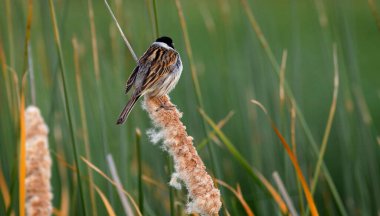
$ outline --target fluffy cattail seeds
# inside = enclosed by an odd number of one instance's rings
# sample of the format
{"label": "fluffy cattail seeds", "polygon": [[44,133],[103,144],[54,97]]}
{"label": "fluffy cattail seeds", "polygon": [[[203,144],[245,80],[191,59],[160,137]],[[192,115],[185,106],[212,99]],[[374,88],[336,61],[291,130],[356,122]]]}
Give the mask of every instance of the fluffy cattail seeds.
{"label": "fluffy cattail seeds", "polygon": [[48,127],[46,126],[38,108],[34,106],[29,106],[25,112],[26,136],[26,177],[25,181],[26,195],[26,211],[28,216],[47,216],[52,214],[52,205],[51,203],[52,197],[50,181],[51,175],[51,160],[48,145]]}
{"label": "fluffy cattail seeds", "polygon": [[[160,98],[153,98],[145,97],[144,106],[153,122],[156,127],[159,131],[151,131],[150,134],[152,142],[158,142],[158,140],[163,139],[164,143],[164,149],[168,151],[172,156],[174,161],[175,173],[172,174],[170,185],[180,190],[181,185],[178,180],[182,181],[186,186],[188,191],[189,202],[187,205],[187,213],[199,213],[203,215],[213,215],[218,213],[221,206],[220,195],[220,191],[215,187],[211,177],[206,171],[206,168],[193,145],[193,138],[187,134],[186,129],[180,119],[182,115],[170,101],[169,96],[164,96]],[[161,107],[162,102],[166,106],[172,106],[172,109],[166,109]]]}

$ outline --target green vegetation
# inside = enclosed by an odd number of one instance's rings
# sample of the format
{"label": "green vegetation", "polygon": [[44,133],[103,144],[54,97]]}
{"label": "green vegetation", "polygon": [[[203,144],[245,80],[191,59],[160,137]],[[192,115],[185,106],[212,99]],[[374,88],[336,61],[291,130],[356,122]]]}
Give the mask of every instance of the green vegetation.
{"label": "green vegetation", "polygon": [[[323,0],[306,1],[294,0],[277,1],[235,0],[190,1],[178,0],[156,0],[134,1],[110,0],[109,3],[137,56],[141,56],[158,35],[171,36],[183,60],[184,68],[180,82],[170,95],[172,100],[183,113],[183,121],[210,173],[221,190],[223,205],[220,215],[281,215],[287,208],[272,174],[277,171],[296,210],[301,216],[314,212],[310,205],[314,202],[320,215],[377,215],[380,211],[380,60],[380,0],[363,1]],[[53,161],[52,180],[54,213],[58,215],[105,215],[113,211],[118,215],[124,215],[128,207],[137,215],[183,215],[187,199],[185,190],[173,190],[168,184],[173,168],[171,158],[157,146],[151,144],[146,133],[152,126],[145,111],[136,105],[125,125],[116,125],[117,117],[129,98],[124,93],[124,85],[136,63],[124,42],[104,2],[91,0],[83,1],[22,1],[0,0],[0,215],[19,214],[19,193],[20,121],[21,98],[24,93],[26,105],[34,104],[38,106],[49,128],[49,144]],[[25,91],[21,86],[24,73],[26,78]],[[115,165],[107,160],[107,154],[112,156]],[[117,174],[122,185],[113,178]],[[131,200],[121,199],[124,194]]]}

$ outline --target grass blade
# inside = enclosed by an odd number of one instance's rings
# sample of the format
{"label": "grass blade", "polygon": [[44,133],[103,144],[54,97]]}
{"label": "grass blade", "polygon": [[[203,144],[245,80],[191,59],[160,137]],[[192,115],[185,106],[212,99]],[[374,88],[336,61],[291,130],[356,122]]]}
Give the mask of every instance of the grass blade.
{"label": "grass blade", "polygon": [[[198,108],[202,109],[204,108],[203,104],[202,95],[198,78],[197,70],[195,64],[193,57],[192,50],[188,33],[188,31],[185,19],[180,0],[175,0],[177,10],[181,26],[183,36],[185,43],[187,55],[189,60],[192,78],[193,84],[194,87],[197,100],[197,104]],[[218,171],[218,167],[216,165],[214,153],[212,145],[208,145],[207,148],[211,161],[211,170],[213,171],[212,175],[216,175]],[[208,131],[207,125],[204,119],[202,119],[204,134],[206,137],[208,133]]]}
{"label": "grass blade", "polygon": [[7,98],[9,109],[11,111],[13,110],[12,106],[13,102],[13,97],[12,99],[10,85],[11,80],[9,79],[7,66],[6,63],[6,59],[3,48],[2,42],[0,40],[0,62],[2,70],[3,77],[4,83],[5,81],[5,86]]}
{"label": "grass blade", "polygon": [[7,25],[8,29],[9,49],[9,50],[10,65],[13,69],[15,65],[14,56],[14,43],[13,38],[14,40],[13,31],[13,24],[12,26],[13,20],[12,15],[11,0],[5,0],[5,4],[7,20],[8,21]]}
{"label": "grass blade", "polygon": [[279,88],[280,108],[282,111],[283,105],[284,107],[285,99],[284,86],[285,72],[287,60],[287,51],[286,48],[283,52],[281,64],[280,69],[280,73],[279,77],[280,81]]}
{"label": "grass blade", "polygon": [[5,209],[8,209],[10,204],[10,196],[8,188],[6,182],[5,177],[4,177],[2,169],[0,169],[0,191],[2,195],[2,198],[4,202]]}
{"label": "grass blade", "polygon": [[247,215],[248,216],[254,216],[254,214],[253,212],[245,200],[240,190],[240,187],[238,186],[237,190],[236,190],[226,183],[222,181],[217,179],[218,184],[219,184],[225,187],[232,192],[242,205]]}
{"label": "grass blade", "polygon": [[380,16],[377,10],[376,3],[376,1],[374,0],[368,0],[368,4],[372,14],[375,20],[378,30],[380,31]]}
{"label": "grass blade", "polygon": [[24,216],[25,216],[25,205],[26,191],[25,187],[26,169],[26,137],[25,116],[25,91],[24,93],[25,85],[25,76],[23,76],[22,87],[20,98],[20,141],[19,152],[20,150],[19,157],[19,215]]}
{"label": "grass blade", "polygon": [[139,216],[143,216],[142,215],[138,207],[138,206],[131,195],[124,189],[122,185],[117,183],[114,181],[103,172],[97,167],[85,158],[83,157],[81,157],[82,161],[83,161],[91,168],[106,179],[108,181],[123,192],[130,200],[136,211]]}
{"label": "grass blade", "polygon": [[74,157],[75,165],[77,168],[77,181],[79,185],[79,189],[80,193],[82,208],[83,206],[84,215],[86,215],[86,207],[84,199],[84,192],[82,187],[81,174],[78,157],[77,148],[74,130],[74,125],[72,120],[70,106],[70,102],[68,97],[68,93],[65,74],[66,73],[61,44],[55,13],[54,4],[52,0],[49,0],[49,4],[51,17],[56,45],[59,57],[59,62],[61,70],[61,75],[63,84],[65,104],[65,108],[66,114],[68,118],[69,127],[70,131],[70,135],[72,146],[74,153]]}
{"label": "grass blade", "polygon": [[33,7],[32,0],[28,0],[28,13],[27,17],[26,26],[24,49],[24,63],[23,72],[22,70],[23,75],[28,71],[29,67],[28,61],[29,53],[29,48],[28,50],[30,40],[30,36],[31,32],[30,33],[32,21]]}
{"label": "grass blade", "polygon": [[283,200],[276,190],[270,184],[261,173],[251,167],[251,166],[234,146],[232,143],[210,118],[203,110],[199,110],[202,116],[205,120],[216,132],[224,144],[232,155],[243,167],[250,175],[262,190],[270,195],[275,200],[279,207],[282,213],[282,214],[286,215],[289,212],[284,201]]}
{"label": "grass blade", "polygon": [[[121,182],[118,174],[116,168],[113,158],[111,154],[108,154],[107,156],[107,160],[110,171],[113,179],[117,184],[121,185]],[[130,204],[121,190],[117,187],[117,191],[121,201],[124,211],[127,216],[132,216],[134,215],[131,208]]]}
{"label": "grass blade", "polygon": [[288,193],[277,171],[275,171],[272,175],[274,180],[276,183],[279,190],[287,205],[292,216],[298,216],[299,214],[297,213],[295,209],[292,201],[288,194]]}
{"label": "grass blade", "polygon": [[[241,3],[247,15],[252,27],[256,34],[260,42],[260,43],[268,57],[277,75],[280,75],[280,67],[262,31],[251,10],[247,0],[241,0]],[[286,94],[294,103],[298,119],[299,119],[302,127],[308,140],[309,140],[314,153],[317,157],[319,154],[317,144],[305,119],[296,102],[292,92],[285,78],[284,81],[284,89]],[[322,162],[322,170],[325,176],[329,187],[333,195],[335,201],[338,207],[341,214],[344,215],[348,215],[345,209],[341,198],[326,166]]]}
{"label": "grass blade", "polygon": [[123,39],[129,50],[132,55],[132,56],[137,63],[138,59],[130,44],[122,30],[114,14],[107,1],[108,0],[104,0],[105,3],[115,23],[116,24],[119,31]]}
{"label": "grass blade", "polygon": [[[88,10],[90,25],[91,39],[92,53],[92,57],[95,76],[96,92],[99,111],[100,121],[100,125],[101,135],[103,150],[103,157],[106,161],[106,153],[110,152],[108,144],[109,144],[108,139],[106,128],[107,123],[106,122],[105,113],[106,113],[104,105],[103,92],[103,86],[101,80],[99,65],[99,60],[97,40],[96,30],[94,18],[94,13],[93,9],[92,0],[88,0]],[[111,202],[113,196],[112,194],[111,185],[108,185],[111,198]],[[108,174],[108,169],[107,172]]]}
{"label": "grass blade", "polygon": [[[291,138],[292,150],[295,156],[296,155],[297,155],[296,136],[296,111],[295,106],[293,100],[291,103]],[[297,187],[299,200],[300,206],[300,214],[303,215],[304,211],[304,202],[302,194],[302,187],[298,178],[297,179]]]}
{"label": "grass blade", "polygon": [[[203,149],[204,145],[205,147],[211,138],[212,140],[215,136],[215,130],[213,130],[209,132],[207,137],[202,140],[197,146],[197,150],[199,150]],[[234,112],[232,111],[230,111],[225,118],[224,118],[217,123],[217,127],[220,129],[222,129],[224,127],[234,114]]]}
{"label": "grass blade", "polygon": [[[76,85],[78,93],[78,97],[80,112],[81,119],[83,130],[83,139],[87,158],[91,159],[90,146],[89,136],[88,129],[87,120],[86,116],[84,100],[81,75],[79,61],[78,48],[78,44],[77,40],[74,36],[72,40],[73,50],[73,56],[74,60],[75,70]],[[95,199],[94,190],[91,186],[93,182],[93,177],[92,170],[88,168],[88,172],[90,184],[89,188],[91,204],[92,205],[92,209],[96,210],[96,203]],[[94,211],[91,213],[95,216],[97,215],[97,211]]]}
{"label": "grass blade", "polygon": [[97,186],[93,185],[93,186],[101,198],[107,210],[109,216],[116,216],[116,215],[111,205],[108,200],[104,194]]}
{"label": "grass blade", "polygon": [[203,103],[201,91],[196,68],[195,63],[193,57],[192,50],[188,33],[188,31],[187,27],[182,8],[180,1],[181,0],[175,0],[176,5],[181,26],[186,48],[187,55],[190,63],[191,72],[193,84],[194,86],[198,104],[199,108],[203,108]]}
{"label": "grass blade", "polygon": [[311,210],[311,214],[314,216],[318,216],[319,214],[316,207],[314,200],[312,196],[309,188],[298,163],[297,159],[293,153],[290,147],[287,143],[284,138],[278,130],[274,123],[272,121],[272,127],[274,131],[279,138],[289,156],[291,161],[292,161],[293,165],[296,170],[297,176],[299,179],[303,188],[305,196]]}
{"label": "grass blade", "polygon": [[156,38],[160,37],[159,36],[159,27],[158,22],[157,7],[156,0],[152,0],[153,2],[154,19],[155,33]]}
{"label": "grass blade", "polygon": [[143,188],[142,173],[142,169],[141,150],[141,131],[137,128],[135,132],[136,142],[136,149],[138,168],[138,183],[139,201],[139,208],[142,214],[144,214],[144,199]]}
{"label": "grass blade", "polygon": [[27,48],[28,50],[28,67],[30,84],[30,88],[31,104],[36,105],[36,98],[35,81],[34,70],[33,65],[33,61],[31,53],[32,53],[31,49],[31,45],[29,44]]}
{"label": "grass blade", "polygon": [[337,47],[335,43],[333,47],[334,73],[334,86],[332,103],[331,105],[327,123],[321,146],[319,153],[318,159],[312,182],[311,192],[314,194],[318,181],[318,177],[320,172],[321,167],[324,156],[327,146],[329,135],[330,134],[333,121],[335,114],[338,95],[339,83],[339,71],[338,64]]}
{"label": "grass blade", "polygon": [[22,74],[22,81],[20,95],[20,114],[19,118],[20,122],[20,130],[19,163],[19,215],[24,216],[25,214],[26,188],[25,190],[26,167],[26,142],[25,119],[25,93],[26,77],[28,69],[28,63],[29,49],[28,49],[30,38],[30,32],[32,20],[32,15],[33,9],[32,0],[28,0],[28,14],[26,22],[25,42],[24,45],[24,64]]}
{"label": "grass blade", "polygon": [[[336,44],[334,44],[333,49],[334,72],[334,85],[333,96],[327,123],[326,126],[325,131],[322,142],[321,147],[318,158],[315,171],[313,176],[311,190],[312,195],[313,195],[316,189],[318,181],[318,179],[322,164],[325,152],[326,152],[329,135],[330,134],[333,121],[335,114],[338,95],[339,83],[339,73],[338,62],[337,49]],[[307,214],[309,209],[306,210]]]}
{"label": "grass blade", "polygon": [[311,210],[312,215],[315,216],[319,215],[313,198],[311,194],[310,190],[303,175],[299,165],[298,162],[297,157],[296,157],[284,138],[278,130],[275,124],[272,120],[264,106],[259,102],[255,100],[251,100],[252,103],[259,106],[270,120],[272,128],[280,140],[284,147],[296,171],[297,176],[300,182],[303,189],[308,203]]}

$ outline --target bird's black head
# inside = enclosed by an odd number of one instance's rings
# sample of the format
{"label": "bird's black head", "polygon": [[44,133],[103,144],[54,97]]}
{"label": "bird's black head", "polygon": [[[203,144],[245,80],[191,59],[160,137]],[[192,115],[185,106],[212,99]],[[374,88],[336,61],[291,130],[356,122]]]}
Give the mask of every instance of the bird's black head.
{"label": "bird's black head", "polygon": [[159,38],[155,41],[157,42],[161,42],[166,44],[170,47],[174,49],[174,45],[172,39],[170,37],[164,36]]}

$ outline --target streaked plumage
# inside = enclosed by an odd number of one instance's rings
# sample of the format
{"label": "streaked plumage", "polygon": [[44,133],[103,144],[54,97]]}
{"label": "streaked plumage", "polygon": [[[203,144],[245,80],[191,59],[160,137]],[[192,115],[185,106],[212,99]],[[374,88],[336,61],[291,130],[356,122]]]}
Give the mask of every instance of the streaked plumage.
{"label": "streaked plumage", "polygon": [[137,65],[127,81],[125,93],[127,93],[133,86],[135,89],[130,99],[118,118],[117,124],[121,124],[124,123],[128,116],[134,105],[141,96],[146,95],[153,97],[162,96],[169,93],[176,85],[180,77],[183,68],[179,53],[174,48],[171,38],[167,37],[160,37],[153,43],[139,60]]}

